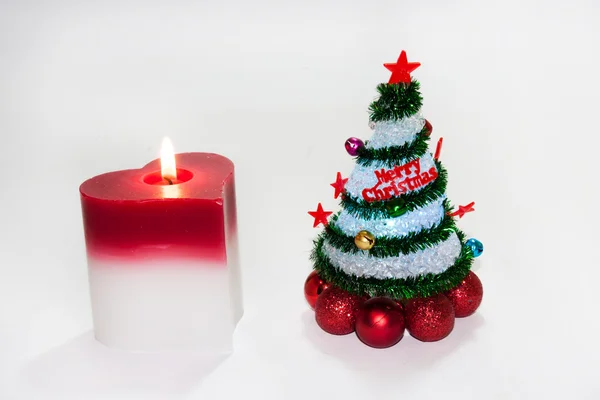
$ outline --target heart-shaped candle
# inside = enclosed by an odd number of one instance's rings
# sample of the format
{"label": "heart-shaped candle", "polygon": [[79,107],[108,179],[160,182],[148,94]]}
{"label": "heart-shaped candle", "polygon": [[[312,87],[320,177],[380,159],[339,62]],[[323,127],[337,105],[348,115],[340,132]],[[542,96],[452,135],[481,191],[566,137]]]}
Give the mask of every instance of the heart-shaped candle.
{"label": "heart-shaped candle", "polygon": [[233,331],[242,314],[239,266],[237,256],[237,229],[233,162],[223,156],[206,153],[170,153],[140,169],[106,173],[84,181],[80,189],[87,252],[95,336],[101,342],[110,346],[133,350],[152,351],[180,348],[205,348],[214,351],[230,351]]}

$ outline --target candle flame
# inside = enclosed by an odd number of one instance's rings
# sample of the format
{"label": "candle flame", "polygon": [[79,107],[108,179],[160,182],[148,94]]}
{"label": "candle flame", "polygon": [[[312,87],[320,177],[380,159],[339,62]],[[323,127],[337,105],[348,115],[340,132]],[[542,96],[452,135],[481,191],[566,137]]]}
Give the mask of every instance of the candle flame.
{"label": "candle flame", "polygon": [[161,174],[164,179],[174,180],[177,178],[177,174],[175,156],[173,146],[169,138],[165,137],[163,140],[161,150]]}

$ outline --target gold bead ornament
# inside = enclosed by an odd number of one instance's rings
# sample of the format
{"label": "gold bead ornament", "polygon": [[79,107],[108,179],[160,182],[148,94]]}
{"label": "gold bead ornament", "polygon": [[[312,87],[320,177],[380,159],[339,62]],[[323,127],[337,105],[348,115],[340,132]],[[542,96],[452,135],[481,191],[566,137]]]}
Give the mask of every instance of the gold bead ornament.
{"label": "gold bead ornament", "polygon": [[373,234],[368,231],[364,230],[363,230],[359,232],[358,233],[355,238],[355,244],[359,249],[364,250],[370,250],[375,244],[375,238]]}

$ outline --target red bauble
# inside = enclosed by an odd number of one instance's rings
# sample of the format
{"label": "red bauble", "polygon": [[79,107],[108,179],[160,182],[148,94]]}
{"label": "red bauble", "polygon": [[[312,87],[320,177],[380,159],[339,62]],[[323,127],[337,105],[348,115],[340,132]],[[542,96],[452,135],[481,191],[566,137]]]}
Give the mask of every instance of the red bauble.
{"label": "red bauble", "polygon": [[312,271],[307,278],[304,285],[304,294],[307,301],[312,309],[314,310],[317,299],[322,292],[329,287],[329,284],[322,280],[315,271]]}
{"label": "red bauble", "polygon": [[431,123],[427,120],[425,120],[425,122],[424,126],[426,130],[426,135],[429,136],[431,135],[433,128]]}
{"label": "red bauble", "polygon": [[337,287],[332,286],[322,292],[318,297],[315,306],[316,322],[323,330],[331,334],[338,335],[345,335],[353,332],[355,328],[356,314],[360,306],[364,300],[360,297],[345,291]]}
{"label": "red bauble", "polygon": [[453,305],[456,317],[466,317],[472,315],[477,309],[481,303],[483,295],[483,288],[480,280],[474,272],[469,272],[466,278],[456,287],[447,292],[446,295],[452,303]]}
{"label": "red bauble", "polygon": [[357,335],[362,342],[374,348],[385,348],[393,346],[401,340],[403,336],[405,328],[405,323],[402,308],[394,300],[383,297],[376,297],[368,300],[361,306],[357,314],[356,321],[356,331]]}
{"label": "red bauble", "polygon": [[405,315],[406,327],[410,334],[417,339],[426,342],[438,341],[446,337],[453,330],[455,317],[452,304],[448,298],[442,294],[438,294],[437,296],[411,299],[405,304]]}

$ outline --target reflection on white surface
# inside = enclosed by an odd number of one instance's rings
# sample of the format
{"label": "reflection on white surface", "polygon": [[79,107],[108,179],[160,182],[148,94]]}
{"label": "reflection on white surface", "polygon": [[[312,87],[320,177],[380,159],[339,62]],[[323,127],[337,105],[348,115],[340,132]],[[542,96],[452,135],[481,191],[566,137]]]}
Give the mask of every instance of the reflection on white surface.
{"label": "reflection on white surface", "polygon": [[469,317],[457,319],[453,331],[445,338],[437,342],[424,343],[415,339],[405,330],[404,335],[400,342],[394,346],[384,349],[375,349],[363,344],[354,333],[343,336],[329,335],[317,325],[313,310],[308,310],[302,315],[304,334],[309,341],[320,352],[341,362],[347,369],[361,372],[363,379],[375,382],[379,380],[389,380],[395,384],[408,383],[412,377],[421,375],[435,364],[444,363],[446,358],[451,358],[453,353],[460,352],[461,348],[470,346],[475,341],[478,334],[478,329],[484,324],[485,320],[481,314],[476,313]]}
{"label": "reflection on white surface", "polygon": [[63,345],[35,358],[22,369],[14,391],[25,398],[87,399],[96,398],[135,398],[152,399],[180,398],[219,366],[228,356],[222,355],[207,357],[192,353],[184,353],[165,355],[142,353],[134,353],[111,349],[95,340],[92,332],[88,332]]}

